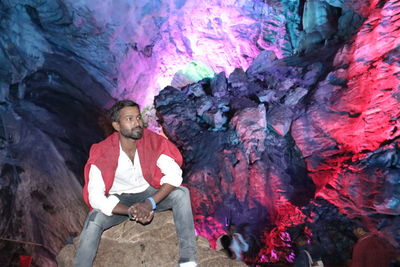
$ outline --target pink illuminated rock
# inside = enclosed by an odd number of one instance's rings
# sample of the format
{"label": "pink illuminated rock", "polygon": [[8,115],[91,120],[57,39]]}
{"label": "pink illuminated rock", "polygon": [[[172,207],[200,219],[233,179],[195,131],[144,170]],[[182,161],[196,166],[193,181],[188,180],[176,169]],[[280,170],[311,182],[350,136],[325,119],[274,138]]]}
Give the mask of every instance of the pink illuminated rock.
{"label": "pink illuminated rock", "polygon": [[[237,67],[246,69],[262,49],[274,51],[279,58],[284,55],[283,46],[290,46],[285,39],[286,32],[285,25],[287,21],[283,15],[279,15],[283,7],[269,5],[262,3],[227,1],[220,2],[212,1],[199,5],[197,1],[188,0],[177,6],[174,1],[147,2],[132,2],[119,5],[115,5],[112,1],[104,1],[100,4],[94,6],[83,2],[70,2],[74,9],[80,10],[85,8],[89,9],[94,18],[90,22],[88,17],[81,18],[78,11],[74,20],[75,24],[82,20],[101,29],[109,28],[112,33],[108,39],[110,51],[115,56],[115,67],[118,73],[116,77],[117,81],[116,88],[110,88],[112,95],[116,97],[123,95],[133,97],[145,106],[152,104],[152,99],[161,89],[170,84],[176,73],[192,61],[198,61],[208,66],[216,73],[224,71],[229,74]],[[263,37],[268,35],[272,40],[267,42]],[[124,12],[119,12],[122,7]]]}
{"label": "pink illuminated rock", "polygon": [[[388,154],[394,153],[393,141],[400,137],[398,116],[400,109],[398,93],[400,89],[398,75],[400,68],[396,62],[399,54],[400,39],[394,36],[399,36],[399,21],[400,7],[389,1],[377,9],[370,8],[370,15],[352,41],[344,47],[335,57],[335,79],[328,75],[328,80],[320,82],[314,96],[315,104],[308,108],[308,112],[293,122],[292,133],[297,144],[306,158],[307,167],[319,191],[317,195],[340,207],[341,211],[351,216],[367,216],[374,213],[399,215],[399,205],[396,199],[398,195],[396,190],[387,190],[393,187],[393,176],[399,170],[389,169],[377,171],[384,166],[390,166],[394,160]],[[387,237],[393,235],[389,227],[385,233]],[[370,228],[377,227],[372,219]],[[379,164],[374,162],[381,157]],[[339,86],[345,81],[345,86]]]}
{"label": "pink illuminated rock", "polygon": [[241,142],[244,146],[248,162],[253,163],[260,159],[261,154],[265,151],[264,142],[266,135],[266,113],[265,108],[262,104],[257,108],[251,108],[245,109],[238,113],[232,118],[231,122],[238,134]]}
{"label": "pink illuminated rock", "polygon": [[[400,244],[399,225],[400,200],[399,93],[399,1],[362,0],[290,1],[193,1],[99,1],[73,0],[47,1],[15,0],[0,2],[0,125],[1,211],[0,229],[8,237],[42,243],[46,248],[35,250],[33,265],[52,266],[57,250],[80,231],[86,209],[80,198],[81,176],[89,145],[103,138],[99,125],[110,125],[102,114],[116,99],[132,98],[142,105],[144,118],[159,119],[165,133],[181,150],[185,158],[184,179],[191,190],[197,232],[208,239],[213,247],[217,238],[226,231],[228,221],[235,223],[260,254],[251,258],[266,262],[290,262],[293,258],[288,227],[308,224],[328,255],[332,265],[342,265],[348,260],[352,245],[349,218],[364,217],[368,227],[396,245]],[[0,262],[14,266],[19,254],[32,251],[23,245],[7,244],[0,249]],[[308,34],[303,55],[292,55],[298,46],[302,29]],[[155,94],[157,112],[150,107]],[[312,12],[304,12],[302,5],[313,8]],[[302,17],[306,23],[301,27]]]}

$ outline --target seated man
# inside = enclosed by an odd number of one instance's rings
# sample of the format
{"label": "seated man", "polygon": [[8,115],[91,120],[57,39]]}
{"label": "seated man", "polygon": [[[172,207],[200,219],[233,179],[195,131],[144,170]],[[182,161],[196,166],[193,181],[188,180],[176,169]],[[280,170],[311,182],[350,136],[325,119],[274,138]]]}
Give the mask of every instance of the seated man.
{"label": "seated man", "polygon": [[90,154],[84,170],[85,180],[83,195],[85,201],[91,210],[88,215],[82,231],[75,259],[75,267],[91,266],[96,255],[101,236],[104,230],[121,223],[129,218],[143,224],[149,223],[152,219],[155,211],[160,211],[172,209],[180,248],[180,266],[195,267],[196,248],[195,233],[189,193],[188,189],[180,186],[182,181],[182,171],[180,167],[182,163],[182,157],[178,149],[167,139],[148,130],[144,129],[139,107],[136,103],[129,100],[124,100],[116,103],[111,109],[111,115],[112,125],[116,132],[97,144],[93,145],[90,150]]}

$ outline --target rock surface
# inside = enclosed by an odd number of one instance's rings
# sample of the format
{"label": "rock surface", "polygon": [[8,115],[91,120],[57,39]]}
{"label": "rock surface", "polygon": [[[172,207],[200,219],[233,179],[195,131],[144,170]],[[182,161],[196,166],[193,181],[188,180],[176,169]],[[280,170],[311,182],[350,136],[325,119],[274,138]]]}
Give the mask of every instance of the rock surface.
{"label": "rock surface", "polygon": [[[393,37],[399,35],[399,25],[400,7],[392,0],[384,4],[378,3],[353,39],[342,47],[333,46],[301,56],[295,56],[279,59],[267,51],[262,52],[246,72],[237,70],[230,75],[224,95],[219,89],[219,98],[213,97],[213,85],[222,80],[220,76],[181,89],[169,87],[164,89],[154,100],[165,133],[180,146],[187,160],[185,167],[188,182],[193,192],[192,196],[197,227],[200,233],[214,240],[225,227],[223,223],[227,218],[237,225],[247,225],[256,233],[263,224],[264,241],[267,245],[263,252],[265,262],[275,261],[272,254],[279,254],[278,259],[291,254],[274,239],[285,227],[313,221],[318,217],[307,217],[302,209],[314,196],[326,199],[350,218],[362,217],[372,231],[377,232],[398,247],[400,238],[397,217],[399,213],[399,142],[400,113],[399,94],[400,89],[398,60],[400,39]],[[218,118],[224,118],[222,127],[216,127],[215,117],[203,117],[207,113],[220,114]],[[327,246],[325,257],[327,261],[334,261],[335,256],[330,254]],[[193,93],[192,89],[201,87],[205,93],[201,95]],[[341,220],[336,214],[328,217],[333,221]],[[347,250],[351,249],[351,241],[341,248]],[[325,204],[317,207],[324,214]],[[324,238],[327,245],[335,241]],[[378,42],[370,42],[374,37]]]}
{"label": "rock surface", "polygon": [[[18,255],[31,255],[38,266],[55,266],[55,256],[67,238],[72,235],[76,235],[80,228],[87,209],[82,203],[80,176],[84,161],[87,156],[89,145],[101,138],[99,127],[93,119],[98,117],[100,110],[93,104],[82,99],[56,94],[56,87],[49,87],[45,90],[35,90],[41,86],[36,87],[32,84],[28,92],[29,96],[22,100],[15,99],[7,105],[0,105],[0,167],[1,173],[0,192],[1,218],[0,222],[1,238],[13,239],[17,242],[8,241],[0,243],[0,266],[13,266],[18,260]],[[41,246],[25,245],[19,242],[34,242]],[[75,114],[80,114],[79,119]]]}
{"label": "rock surface", "polygon": [[[54,1],[0,0],[0,144],[0,237],[39,243],[40,247],[5,241],[0,242],[0,266],[18,266],[18,255],[32,255],[35,266],[55,266],[55,256],[66,241],[79,232],[86,214],[86,208],[81,200],[82,169],[90,145],[104,138],[100,125],[108,124],[101,114],[118,98],[133,98],[142,104],[145,117],[155,117],[153,108],[148,107],[157,93],[157,115],[166,133],[181,149],[185,157],[184,178],[191,188],[197,231],[214,245],[215,239],[226,230],[227,221],[242,225],[241,232],[254,241],[254,247],[261,249],[257,259],[268,263],[291,260],[292,251],[286,248],[287,227],[307,223],[326,248],[326,260],[339,259],[329,253],[338,240],[325,233],[321,226],[349,235],[349,223],[343,218],[364,217],[369,228],[398,246],[400,239],[399,143],[399,44],[400,14],[398,1],[360,0],[294,1],[207,1],[199,5],[197,1],[104,1],[100,2],[61,0]],[[341,261],[345,262],[352,242],[346,242],[338,246],[337,254],[346,255]],[[167,83],[175,85],[158,92]],[[315,203],[315,198],[327,200]]]}
{"label": "rock surface", "polygon": [[[123,223],[107,230],[103,233],[93,267],[124,266],[149,266],[176,267],[179,259],[179,254],[178,241],[171,211],[162,212],[156,213],[152,222],[145,226],[129,221]],[[243,262],[232,260],[227,257],[223,252],[212,250],[209,245],[208,241],[203,237],[197,236],[198,260],[198,264],[202,267],[228,266],[231,267],[247,266]],[[65,246],[60,252],[57,257],[58,267],[68,267],[73,266],[73,259],[79,238],[76,238],[73,244]]]}
{"label": "rock surface", "polygon": [[[112,96],[118,98],[122,96],[133,97],[145,106],[151,105],[154,96],[163,88],[171,83],[175,74],[184,72],[190,63],[197,62],[208,67],[214,73],[225,71],[228,75],[236,68],[247,69],[256,56],[263,50],[273,51],[279,58],[291,55],[296,51],[314,48],[316,43],[333,39],[335,35],[345,38],[350,38],[369,12],[367,0],[347,1],[262,1],[245,0],[241,1],[208,1],[199,5],[196,0],[168,1],[126,1],[118,3],[108,0],[94,4],[89,1],[59,0],[50,2],[44,1],[20,0],[14,1],[6,0],[0,3],[0,9],[4,15],[0,23],[2,53],[0,53],[0,82],[7,85],[20,83],[26,77],[38,70],[43,69],[46,61],[60,56],[80,64],[91,74],[95,82],[102,84]],[[63,68],[74,70],[72,66],[64,65]]]}

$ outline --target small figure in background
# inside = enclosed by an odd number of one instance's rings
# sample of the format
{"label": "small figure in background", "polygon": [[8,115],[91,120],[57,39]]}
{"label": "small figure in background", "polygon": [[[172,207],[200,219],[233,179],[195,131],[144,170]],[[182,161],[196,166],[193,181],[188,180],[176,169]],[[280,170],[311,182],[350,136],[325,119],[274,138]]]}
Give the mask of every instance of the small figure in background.
{"label": "small figure in background", "polygon": [[242,234],[238,233],[236,228],[235,225],[230,225],[228,230],[228,234],[231,238],[231,242],[229,247],[232,252],[235,259],[238,260],[242,260],[242,253],[248,251],[249,247],[248,243],[243,238]]}
{"label": "small figure in background", "polygon": [[390,245],[387,241],[368,231],[362,224],[358,223],[353,229],[353,232],[357,239],[357,241],[353,247],[353,251],[351,263],[350,267],[375,267],[379,266],[381,267],[396,266],[394,262],[398,259],[399,255],[396,252],[393,246]]}
{"label": "small figure in background", "polygon": [[307,267],[314,266],[323,267],[324,265],[320,257],[320,255],[319,250],[315,247],[311,246],[313,245],[309,243],[309,237],[303,232],[301,232],[295,237],[293,241],[294,241],[296,248],[296,256],[294,264],[295,267]]}
{"label": "small figure in background", "polygon": [[216,250],[224,252],[229,258],[233,258],[233,254],[229,247],[230,247],[231,241],[231,237],[227,234],[222,234],[217,240]]}
{"label": "small figure in background", "polygon": [[217,241],[216,249],[219,251],[223,251],[229,258],[238,260],[242,260],[243,258],[243,253],[247,252],[249,249],[249,245],[241,233],[239,233],[237,227],[233,224],[229,223],[228,225],[227,223],[228,230],[226,234],[220,236]]}

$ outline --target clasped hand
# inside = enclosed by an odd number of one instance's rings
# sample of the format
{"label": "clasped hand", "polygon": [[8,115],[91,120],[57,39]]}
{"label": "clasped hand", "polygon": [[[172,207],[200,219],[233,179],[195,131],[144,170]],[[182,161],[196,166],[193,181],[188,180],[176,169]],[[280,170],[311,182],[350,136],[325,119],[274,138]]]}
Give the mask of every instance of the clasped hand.
{"label": "clasped hand", "polygon": [[152,209],[151,204],[150,204],[146,202],[140,202],[142,203],[137,203],[133,205],[128,208],[128,212],[130,216],[131,219],[141,223],[145,224],[151,221],[154,215],[154,211]]}

